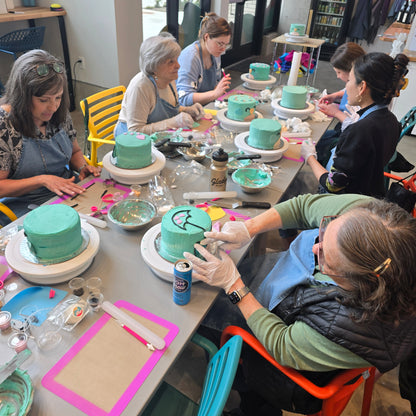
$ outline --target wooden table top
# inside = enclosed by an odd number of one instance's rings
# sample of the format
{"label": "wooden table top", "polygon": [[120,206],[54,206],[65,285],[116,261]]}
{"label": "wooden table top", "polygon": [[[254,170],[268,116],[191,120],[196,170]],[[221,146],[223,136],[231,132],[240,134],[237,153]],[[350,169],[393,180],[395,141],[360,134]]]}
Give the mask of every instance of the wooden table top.
{"label": "wooden table top", "polygon": [[9,22],[27,20],[31,19],[48,18],[52,17],[63,16],[67,14],[65,10],[59,11],[52,11],[48,8],[44,7],[16,7],[10,12],[6,14],[0,14],[0,23],[5,22]]}

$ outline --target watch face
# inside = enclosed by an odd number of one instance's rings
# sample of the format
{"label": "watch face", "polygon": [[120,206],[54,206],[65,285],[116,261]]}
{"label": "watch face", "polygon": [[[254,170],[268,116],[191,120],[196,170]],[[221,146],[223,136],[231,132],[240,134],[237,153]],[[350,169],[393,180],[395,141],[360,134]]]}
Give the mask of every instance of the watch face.
{"label": "watch face", "polygon": [[239,296],[238,292],[235,291],[228,295],[228,296],[231,302],[234,304],[238,303],[241,299],[240,294]]}

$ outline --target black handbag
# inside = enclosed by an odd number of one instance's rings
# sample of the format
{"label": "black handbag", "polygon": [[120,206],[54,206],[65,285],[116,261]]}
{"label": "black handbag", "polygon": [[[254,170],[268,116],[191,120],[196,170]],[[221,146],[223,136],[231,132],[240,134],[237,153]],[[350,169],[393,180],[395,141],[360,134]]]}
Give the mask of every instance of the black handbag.
{"label": "black handbag", "polygon": [[[411,213],[416,203],[416,193],[408,189],[403,186],[402,180],[398,181],[392,182],[388,190],[386,195],[386,199],[391,202],[397,203],[397,204],[408,212]],[[406,177],[402,179],[407,179]]]}

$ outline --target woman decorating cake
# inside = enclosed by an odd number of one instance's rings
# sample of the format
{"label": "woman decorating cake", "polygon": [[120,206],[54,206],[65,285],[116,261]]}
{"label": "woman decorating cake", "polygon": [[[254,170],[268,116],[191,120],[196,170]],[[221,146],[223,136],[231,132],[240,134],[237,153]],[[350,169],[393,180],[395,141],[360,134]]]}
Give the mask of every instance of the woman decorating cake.
{"label": "woman decorating cake", "polygon": [[204,115],[203,107],[199,104],[184,107],[179,105],[175,81],[177,79],[179,66],[178,59],[181,49],[173,36],[165,32],[149,38],[142,43],[140,51],[140,65],[141,71],[129,83],[123,99],[118,121],[114,131],[115,136],[128,131],[133,131],[147,134],[170,129],[185,128],[191,128],[195,120],[200,119]]}
{"label": "woman decorating cake", "polygon": [[[56,195],[61,196],[65,194],[74,195],[82,193],[85,189],[74,182],[83,179],[89,175],[100,176],[100,169],[87,164],[76,139],[76,134],[68,110],[69,99],[64,64],[44,50],[31,50],[15,61],[6,86],[6,92],[0,103],[0,192],[1,202],[8,206],[18,217],[29,211],[28,204],[40,205]],[[1,213],[0,223],[5,224],[10,221]],[[74,172],[80,172],[77,176]]]}
{"label": "woman decorating cake", "polygon": [[214,13],[209,13],[202,20],[199,35],[199,40],[186,47],[181,53],[179,59],[180,66],[177,86],[179,93],[179,100],[182,105],[191,105],[194,103],[200,103],[204,105],[215,100],[226,92],[230,85],[230,76],[222,73],[220,56],[225,52],[230,45],[231,33],[231,28],[227,21],[223,18],[218,16]]}
{"label": "woman decorating cake", "polygon": [[303,142],[301,148],[301,155],[311,168],[313,173],[318,180],[322,188],[322,192],[341,193],[357,193],[381,197],[385,195],[384,180],[384,168],[394,153],[400,135],[401,127],[395,116],[389,111],[387,107],[399,88],[402,79],[407,72],[408,58],[402,54],[398,54],[395,59],[383,53],[369,53],[358,58],[351,69],[346,87],[346,91],[348,95],[348,103],[353,106],[360,106],[359,120],[349,126],[341,134],[337,145],[325,169],[319,162],[316,157],[315,147],[307,141]]}

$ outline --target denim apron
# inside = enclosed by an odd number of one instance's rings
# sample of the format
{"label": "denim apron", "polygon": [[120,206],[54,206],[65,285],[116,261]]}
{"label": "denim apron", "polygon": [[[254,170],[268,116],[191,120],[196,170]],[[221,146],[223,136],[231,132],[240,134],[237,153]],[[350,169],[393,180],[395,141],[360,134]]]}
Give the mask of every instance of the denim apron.
{"label": "denim apron", "polygon": [[313,274],[315,270],[315,257],[312,248],[319,234],[319,229],[313,229],[301,232],[297,238],[292,242],[288,250],[281,253],[274,267],[260,285],[255,294],[258,301],[271,312],[296,286],[303,284],[315,285],[319,283],[324,285],[335,284],[328,280],[322,281],[314,278]]}
{"label": "denim apron", "polygon": [[[175,98],[176,105],[174,106],[165,100],[159,97],[158,90],[156,83],[153,77],[149,77],[155,88],[156,100],[156,104],[154,109],[148,116],[146,124],[150,124],[171,118],[175,116],[179,113],[179,105],[177,97],[173,88],[171,84],[169,84],[171,91]],[[128,123],[124,122],[118,121],[114,131],[114,135],[115,137],[128,131],[127,124]]]}
{"label": "denim apron", "polygon": [[213,56],[211,55],[212,65],[209,69],[205,69],[203,63],[202,49],[199,41],[197,44],[203,69],[203,72],[198,81],[197,92],[203,92],[210,91],[214,89],[219,81],[221,75],[220,68],[217,64],[217,62]]}
{"label": "denim apron", "polygon": [[[9,179],[23,179],[45,174],[58,176],[64,178],[71,178],[74,174],[69,168],[69,162],[72,156],[73,144],[65,131],[61,129],[53,136],[47,140],[43,140],[35,138],[30,138],[23,136],[23,141],[21,157],[16,170]],[[19,217],[29,211],[28,205],[33,204],[40,205],[56,195],[45,187],[41,187],[19,197],[7,197],[0,200],[7,206]]]}
{"label": "denim apron", "polygon": [[346,110],[346,104],[348,104],[348,96],[345,90],[344,93],[341,99],[339,106],[339,110],[344,111]]}

